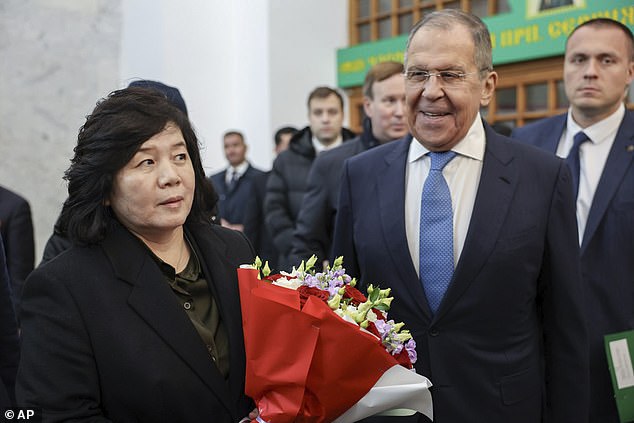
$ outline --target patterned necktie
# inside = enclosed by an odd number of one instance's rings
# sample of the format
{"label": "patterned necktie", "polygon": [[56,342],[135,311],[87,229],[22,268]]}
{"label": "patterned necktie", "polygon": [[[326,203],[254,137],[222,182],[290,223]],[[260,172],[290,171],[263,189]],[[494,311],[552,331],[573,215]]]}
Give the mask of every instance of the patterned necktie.
{"label": "patterned necktie", "polygon": [[581,144],[589,140],[588,136],[582,131],[580,131],[574,135],[573,140],[573,145],[569,152],[569,153],[565,160],[569,167],[571,172],[574,192],[576,198],[578,194],[579,185],[580,177],[580,158],[579,151]]}
{"label": "patterned necktie", "polygon": [[228,191],[233,191],[237,183],[238,178],[238,174],[237,171],[232,169],[230,181],[228,185]]}
{"label": "patterned necktie", "polygon": [[454,268],[453,243],[453,219],[451,195],[446,181],[442,173],[444,166],[455,157],[456,153],[451,151],[445,152],[430,152],[431,162],[431,168],[424,184],[421,199],[420,238],[419,262],[420,266],[419,274],[431,309],[435,313],[439,306],[453,275]]}

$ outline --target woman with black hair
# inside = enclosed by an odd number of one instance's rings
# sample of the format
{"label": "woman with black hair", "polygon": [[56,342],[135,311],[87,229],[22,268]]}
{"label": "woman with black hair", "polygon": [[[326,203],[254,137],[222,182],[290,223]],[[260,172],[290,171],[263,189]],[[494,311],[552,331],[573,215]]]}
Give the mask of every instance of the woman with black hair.
{"label": "woman with black hair", "polygon": [[254,260],[254,251],[244,235],[210,223],[212,188],[205,177],[198,148],[198,141],[186,115],[155,90],[133,87],[113,92],[99,103],[80,130],[74,157],[66,174],[69,195],[60,218],[74,246],[32,272],[24,288],[22,312],[22,355],[16,388],[19,406],[42,408],[44,421],[67,421],[236,422],[253,410],[253,402],[243,394],[245,361],[236,268]]}

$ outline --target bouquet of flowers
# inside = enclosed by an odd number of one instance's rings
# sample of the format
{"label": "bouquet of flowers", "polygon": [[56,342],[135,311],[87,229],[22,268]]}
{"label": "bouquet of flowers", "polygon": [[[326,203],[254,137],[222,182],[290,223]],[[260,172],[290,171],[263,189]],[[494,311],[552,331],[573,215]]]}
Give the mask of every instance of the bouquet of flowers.
{"label": "bouquet of flowers", "polygon": [[382,289],[369,285],[367,297],[355,287],[356,281],[345,273],[341,256],[321,273],[313,269],[316,260],[314,256],[290,272],[271,275],[268,266],[257,259],[254,264],[241,266],[238,271],[246,355],[246,394],[254,399],[260,413],[258,420],[273,423],[296,422],[351,422],[383,412],[399,415],[410,415],[417,411],[433,418],[429,380],[415,373],[412,365],[417,359],[414,340],[403,324],[390,320],[387,313],[391,304],[390,289]]}

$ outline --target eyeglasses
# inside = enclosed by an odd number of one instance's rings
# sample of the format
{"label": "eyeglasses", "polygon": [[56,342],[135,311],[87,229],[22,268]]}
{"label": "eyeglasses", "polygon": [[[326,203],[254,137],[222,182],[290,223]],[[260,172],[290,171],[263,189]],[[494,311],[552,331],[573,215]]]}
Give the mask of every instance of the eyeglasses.
{"label": "eyeglasses", "polygon": [[433,76],[438,78],[446,86],[454,86],[462,82],[467,76],[479,73],[488,70],[488,68],[484,68],[477,71],[466,73],[454,71],[449,71],[431,72],[423,70],[409,70],[403,73],[407,82],[415,84],[424,84]]}

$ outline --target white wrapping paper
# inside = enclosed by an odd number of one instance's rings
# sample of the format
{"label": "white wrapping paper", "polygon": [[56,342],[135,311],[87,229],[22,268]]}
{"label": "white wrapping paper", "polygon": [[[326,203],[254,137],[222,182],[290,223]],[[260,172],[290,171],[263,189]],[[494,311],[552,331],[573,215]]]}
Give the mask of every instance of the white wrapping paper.
{"label": "white wrapping paper", "polygon": [[433,407],[431,395],[429,389],[432,385],[428,379],[399,365],[395,365],[382,375],[370,391],[353,406],[335,420],[334,423],[352,423],[364,418],[378,414],[382,415],[401,416],[411,415],[418,411],[433,420]]}

